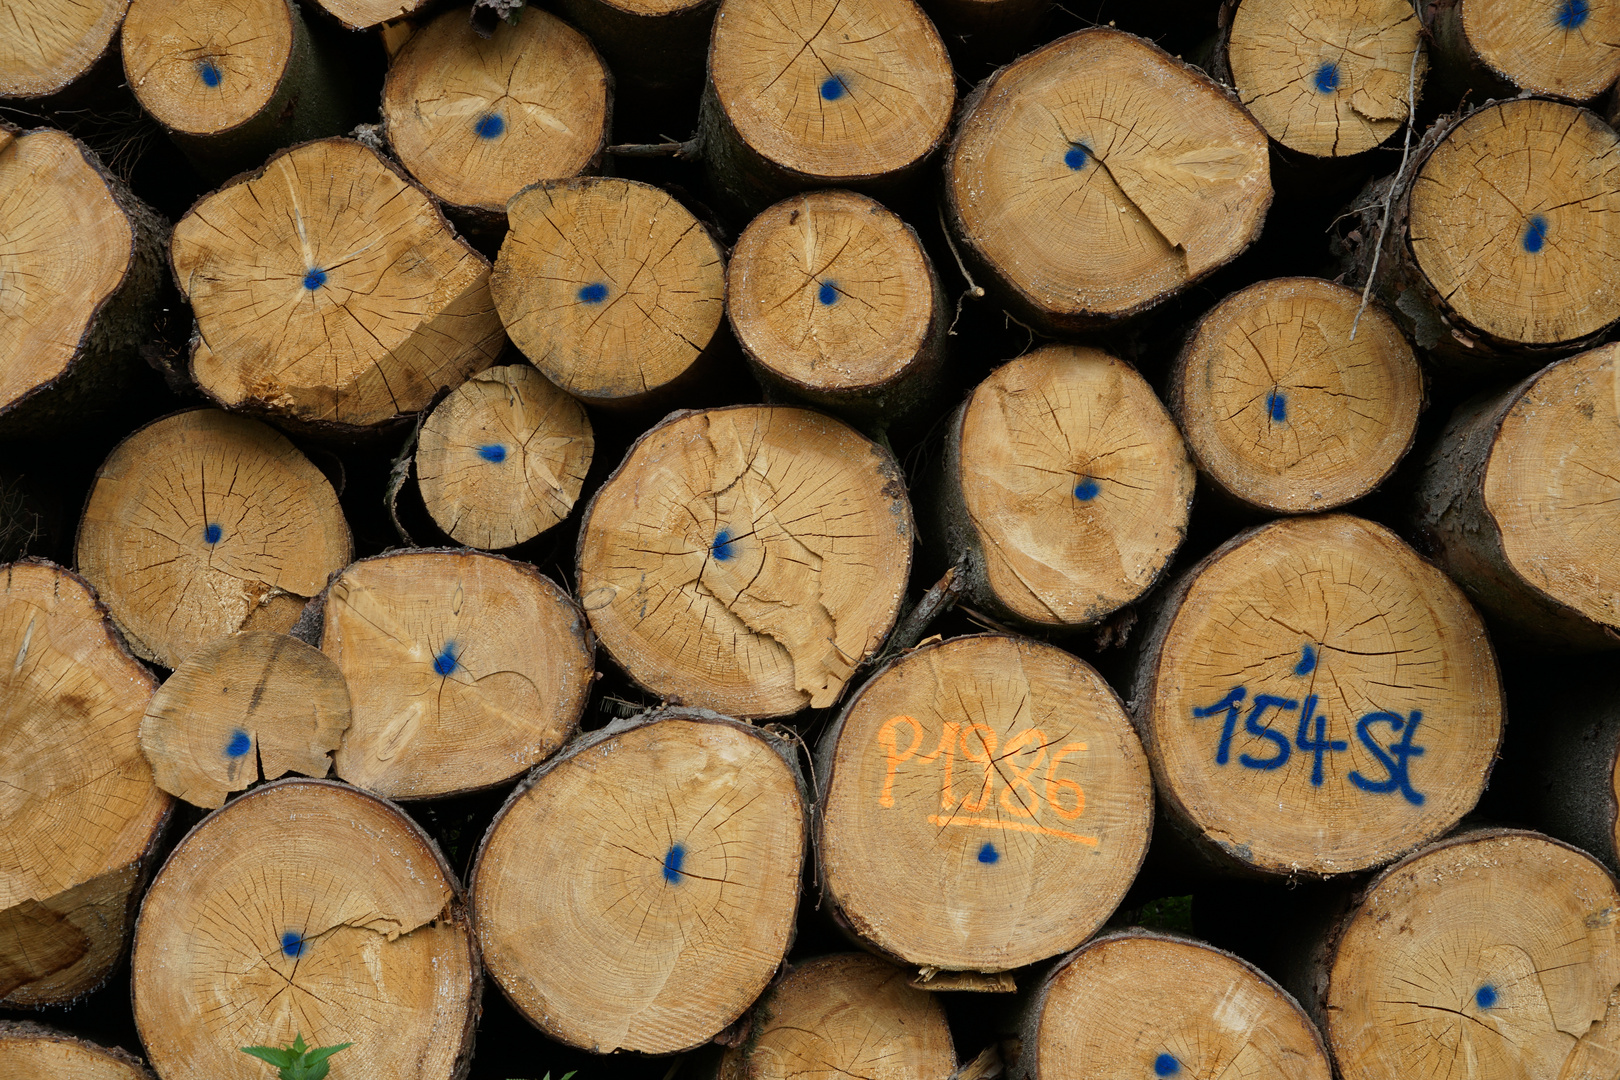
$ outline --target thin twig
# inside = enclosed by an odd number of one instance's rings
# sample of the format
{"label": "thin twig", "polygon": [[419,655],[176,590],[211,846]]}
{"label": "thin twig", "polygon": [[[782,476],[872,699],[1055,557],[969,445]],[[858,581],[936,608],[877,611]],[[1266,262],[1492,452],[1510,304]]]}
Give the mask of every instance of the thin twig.
{"label": "thin twig", "polygon": [[969,289],[958,297],[955,315],[948,330],[948,335],[956,335],[955,326],[960,317],[964,300],[968,298],[981,299],[986,295],[984,289],[977,285],[967,268],[953,240],[944,216],[943,205],[937,207],[942,233],[962,276],[968,284]]}
{"label": "thin twig", "polygon": [[698,138],[694,137],[685,141],[672,140],[666,136],[662,141],[655,143],[631,144],[619,144],[608,146],[606,152],[613,155],[623,157],[672,157],[678,160],[686,160],[697,157],[700,151]]}
{"label": "thin twig", "polygon": [[1408,115],[1406,119],[1401,162],[1385,198],[1372,264],[1356,315],[1348,339],[1354,341],[1361,317],[1370,302],[1370,295],[1375,283],[1395,195],[1399,191],[1409,159],[1411,137],[1415,122],[1415,74],[1422,45],[1421,38],[1414,49],[1409,71]]}

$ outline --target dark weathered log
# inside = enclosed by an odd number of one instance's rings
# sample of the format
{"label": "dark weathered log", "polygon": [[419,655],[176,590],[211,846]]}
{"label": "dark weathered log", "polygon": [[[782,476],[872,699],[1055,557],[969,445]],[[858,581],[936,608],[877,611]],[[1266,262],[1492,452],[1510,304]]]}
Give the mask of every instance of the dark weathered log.
{"label": "dark weathered log", "polygon": [[1551,835],[1575,845],[1603,861],[1612,872],[1620,871],[1620,665],[1583,662],[1577,678],[1557,685],[1523,709],[1524,721],[1533,725],[1537,736],[1523,759],[1512,762],[1521,772],[1519,793],[1525,800],[1530,821]]}
{"label": "dark weathered log", "polygon": [[586,34],[607,59],[619,88],[628,92],[638,106],[666,109],[681,105],[692,110],[701,91],[712,27],[719,0],[557,0],[557,9]]}

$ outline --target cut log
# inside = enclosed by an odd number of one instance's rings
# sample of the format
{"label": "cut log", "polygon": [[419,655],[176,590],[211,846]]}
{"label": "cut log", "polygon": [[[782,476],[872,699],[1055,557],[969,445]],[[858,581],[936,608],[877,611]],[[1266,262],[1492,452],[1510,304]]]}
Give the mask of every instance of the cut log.
{"label": "cut log", "polygon": [[1553,836],[1573,844],[1603,861],[1611,871],[1620,871],[1620,665],[1582,665],[1577,679],[1553,685],[1547,693],[1525,710],[1537,734],[1529,754],[1513,764],[1521,766],[1528,819]]}
{"label": "cut log", "polygon": [[918,177],[924,164],[942,145],[955,101],[953,67],[936,29],[914,0],[864,0],[859,5],[819,0],[784,5],[776,0],[722,0],[715,22],[700,120],[700,136],[711,186],[736,207],[753,214],[791,192],[821,187],[855,187],[881,194],[897,193]]}
{"label": "cut log", "polygon": [[499,314],[516,346],[555,384],[589,404],[635,409],[677,401],[712,362],[723,317],[725,285],[723,253],[706,228],[676,199],[656,187],[626,179],[585,179],[537,184],[516,195],[507,208],[510,228],[498,255],[490,285]]}
{"label": "cut log", "polygon": [[426,407],[441,387],[453,387],[493,363],[505,340],[489,292],[489,263],[452,231],[429,197],[376,152],[348,139],[327,139],[295,147],[201,200],[175,227],[171,255],[176,280],[197,316],[191,355],[192,375],[203,392],[225,407],[265,413],[314,433],[351,435],[404,419]]}
{"label": "cut log", "polygon": [[[1365,200],[1359,230],[1363,238],[1347,270],[1357,288],[1370,274],[1381,234],[1384,239],[1375,289],[1413,339],[1436,360],[1474,378],[1500,371],[1522,371],[1594,344],[1620,316],[1620,290],[1614,286],[1616,251],[1620,251],[1620,183],[1614,174],[1620,136],[1592,112],[1545,99],[1494,102],[1461,119],[1439,123],[1429,131],[1394,191],[1386,180]],[[1384,198],[1393,199],[1387,233],[1380,233]],[[1501,161],[1517,163],[1504,174]]]}
{"label": "cut log", "polygon": [[943,38],[952,51],[969,60],[1007,60],[1021,49],[1042,18],[1053,5],[1053,0],[918,0],[921,5],[938,27]]}
{"label": "cut log", "polygon": [[1213,73],[1231,86],[1267,134],[1285,147],[1316,158],[1343,158],[1377,147],[1399,131],[1409,115],[1409,103],[1421,97],[1428,66],[1420,19],[1407,0],[1241,0],[1218,41]]}
{"label": "cut log", "polygon": [[253,790],[204,820],[175,848],[145,898],[137,925],[131,972],[135,1022],[154,1069],[163,1077],[220,1080],[264,1080],[268,1068],[239,1049],[245,1046],[286,1046],[300,1033],[310,1047],[353,1043],[333,1065],[337,1076],[448,1080],[466,1076],[482,981],[474,941],[457,883],[436,846],[400,809],[379,798],[328,780],[284,780]]}
{"label": "cut log", "polygon": [[1368,494],[1386,480],[1412,445],[1424,398],[1424,380],[1412,348],[1390,317],[1376,303],[1362,310],[1360,295],[1344,286],[1313,278],[1285,278],[1253,284],[1222,301],[1197,326],[1177,360],[1171,379],[1170,402],[1198,467],[1222,490],[1250,506],[1273,512],[1296,513],[1333,509]]}
{"label": "cut log", "polygon": [[113,39],[125,17],[130,0],[7,0],[6,32],[0,35],[0,98],[39,98],[63,92],[110,53]]}
{"label": "cut log", "polygon": [[[141,715],[157,683],[125,650],[87,583],[49,562],[23,561],[0,569],[0,671],[0,834],[7,838],[0,852],[0,1002],[9,1007],[66,1004],[102,984],[127,945],[134,906],[172,802],[157,786],[137,742]],[[52,1073],[9,1073],[0,1074],[44,1077]]]}
{"label": "cut log", "polygon": [[1341,1075],[1375,1080],[1436,1080],[1448,1076],[1511,1077],[1608,1077],[1620,1070],[1620,1025],[1615,1024],[1614,1003],[1620,992],[1620,949],[1615,941],[1620,892],[1604,868],[1582,852],[1537,834],[1512,829],[1466,833],[1411,856],[1379,876],[1324,948],[1326,963],[1317,981],[1326,1034]]}
{"label": "cut log", "polygon": [[823,893],[843,925],[860,941],[905,963],[952,972],[1005,972],[1077,947],[1112,914],[1136,875],[1146,850],[1154,807],[1148,761],[1116,695],[1091,666],[1052,646],[1013,637],[986,635],[958,638],[914,650],[884,668],[859,690],[818,745],[817,849]]}
{"label": "cut log", "polygon": [[719,0],[557,0],[557,9],[584,32],[605,55],[619,85],[649,104],[656,104],[659,98],[696,99],[700,93],[712,27]]}
{"label": "cut log", "polygon": [[219,809],[229,793],[243,790],[260,779],[275,779],[292,772],[316,778],[325,777],[351,717],[350,696],[341,671],[320,651],[293,637],[263,631],[225,636],[201,648],[179,666],[152,697],[140,726],[140,745],[161,789],[202,808]]}
{"label": "cut log", "polygon": [[480,552],[442,549],[397,552],[360,560],[335,579],[324,598],[321,648],[345,676],[352,698],[353,720],[334,759],[338,777],[391,798],[416,799],[463,793],[503,783],[555,752],[577,728],[593,678],[593,646],[580,610],[563,590],[529,565]]}
{"label": "cut log", "polygon": [[473,376],[436,407],[422,426],[414,459],[418,484],[425,506],[439,528],[459,543],[483,549],[507,548],[527,541],[567,518],[576,502],[594,454],[594,433],[584,407],[529,366],[517,364],[492,368]]}
{"label": "cut log", "polygon": [[857,420],[892,422],[914,414],[931,402],[944,360],[948,305],[932,266],[914,230],[876,201],[850,191],[825,191],[791,197],[757,216],[737,241],[727,273],[727,310],[732,328],[753,370],[766,386]]}
{"label": "cut log", "polygon": [[215,180],[261,164],[275,150],[314,138],[335,135],[352,126],[349,88],[341,77],[342,61],[319,48],[294,2],[280,0],[132,0],[120,44],[128,84],[143,107],[157,119],[198,170]]}
{"label": "cut log", "polygon": [[979,271],[979,279],[1017,318],[1054,333],[1084,331],[1142,311],[1231,261],[1258,236],[1272,195],[1266,134],[1216,83],[1141,38],[1108,28],[1093,28],[1062,37],[993,74],[969,98],[945,164],[945,206],[961,250]]}
{"label": "cut log", "polygon": [[1418,5],[1435,46],[1437,86],[1444,110],[1456,107],[1471,90],[1474,101],[1513,96],[1520,91],[1547,94],[1577,102],[1591,101],[1613,86],[1620,73],[1620,53],[1614,43],[1620,30],[1620,14],[1608,5],[1581,0],[1430,0]]}
{"label": "cut log", "polygon": [[1096,349],[1053,344],[1006,364],[979,385],[953,416],[946,434],[943,477],[936,503],[938,529],[952,564],[965,560],[965,592],[975,603],[1007,621],[1043,629],[1071,630],[1091,625],[1143,595],[1159,577],[1185,537],[1196,474],[1174,422],[1145,380],[1129,365]]}
{"label": "cut log", "polygon": [[806,834],[806,805],[793,744],[778,736],[705,711],[668,710],[619,721],[577,740],[516,790],[489,827],[473,872],[473,903],[481,948],[490,972],[514,1006],[549,1037],[598,1053],[626,1050],[659,1055],[695,1048],[734,1022],[768,985],[792,938]]}
{"label": "cut log", "polygon": [[806,410],[782,407],[742,406],[674,415],[641,437],[588,505],[582,522],[577,557],[580,599],[601,642],[634,681],[666,699],[747,718],[773,717],[834,704],[857,667],[876,652],[898,617],[908,578],[914,529],[901,473],[891,455],[836,420]]}
{"label": "cut log", "polygon": [[1437,444],[1418,487],[1419,527],[1429,549],[1486,612],[1524,643],[1545,648],[1620,649],[1620,469],[1620,346],[1607,345],[1557,363],[1506,391],[1460,408]]}
{"label": "cut log", "polygon": [[1131,929],[1094,940],[1064,958],[1021,1003],[1018,1029],[1020,1050],[1008,1073],[1015,1080],[1109,1080],[1116,1077],[1241,1077],[1245,1080],[1330,1080],[1334,1072],[1319,1034],[1297,1001],[1265,974],[1242,959],[1197,941]]}
{"label": "cut log", "polygon": [[761,999],[752,1012],[747,1040],[725,1051],[717,1075],[724,1080],[798,1080],[804,1078],[860,1077],[864,1080],[947,1080],[956,1070],[955,1050],[939,997],[910,987],[906,971],[876,957],[859,953],[824,955],[791,967]]}
{"label": "cut log", "polygon": [[159,292],[164,282],[163,251],[169,226],[107,171],[88,148],[64,132],[44,128],[18,134],[0,125],[0,293],[0,434],[10,437],[44,432],[82,421],[113,404],[131,383],[139,346],[153,335]]}
{"label": "cut log", "polygon": [[205,408],[174,414],[143,427],[119,444],[98,470],[75,543],[79,570],[97,589],[134,653],[171,669],[217,638],[243,629],[286,632],[296,620],[306,599],[320,592],[329,577],[351,559],[350,534],[330,482],[288,439],[262,423]]}
{"label": "cut log", "polygon": [[56,1030],[29,1022],[0,1021],[0,1075],[25,1080],[36,1078],[55,1080],[154,1080],[139,1059],[119,1049],[103,1047]]}
{"label": "cut log", "polygon": [[1218,867],[1256,873],[1323,876],[1379,867],[1445,833],[1478,802],[1500,743],[1504,707],[1495,658],[1479,617],[1456,586],[1382,526],[1346,515],[1281,520],[1240,534],[1189,571],[1166,592],[1145,636],[1133,694],[1133,708],[1166,814]]}
{"label": "cut log", "polygon": [[316,0],[320,7],[350,30],[365,30],[412,16],[427,5],[428,0]]}
{"label": "cut log", "polygon": [[383,92],[382,113],[389,144],[412,175],[440,200],[487,228],[505,225],[507,202],[523,188],[540,180],[568,178],[598,169],[609,131],[611,77],[586,37],[550,13],[535,7],[525,8],[515,25],[497,20],[492,37],[483,38],[463,7],[447,10],[414,35],[391,62]]}

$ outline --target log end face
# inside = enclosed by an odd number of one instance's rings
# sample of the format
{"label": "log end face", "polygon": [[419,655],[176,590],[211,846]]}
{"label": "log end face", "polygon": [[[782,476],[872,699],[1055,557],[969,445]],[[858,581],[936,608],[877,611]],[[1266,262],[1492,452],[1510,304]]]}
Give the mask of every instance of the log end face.
{"label": "log end face", "polygon": [[247,122],[267,106],[287,75],[293,57],[296,17],[286,0],[236,0],[223,4],[207,0],[132,0],[123,28],[121,44],[127,81],[142,105],[170,130],[203,137],[224,133]]}
{"label": "log end face", "polygon": [[106,51],[124,19],[130,0],[94,0],[85,4],[71,0],[21,0],[10,9],[12,30],[0,42],[0,98],[45,96],[64,89],[86,73]]}

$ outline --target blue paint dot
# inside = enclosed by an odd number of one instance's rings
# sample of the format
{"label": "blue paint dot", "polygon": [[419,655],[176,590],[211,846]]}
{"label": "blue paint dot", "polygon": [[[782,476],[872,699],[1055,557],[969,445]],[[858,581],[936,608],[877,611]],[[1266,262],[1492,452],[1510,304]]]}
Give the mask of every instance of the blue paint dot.
{"label": "blue paint dot", "polygon": [[830,306],[836,302],[838,298],[838,293],[835,284],[829,281],[823,281],[820,285],[818,291],[818,299],[821,304]]}
{"label": "blue paint dot", "polygon": [[499,463],[505,460],[507,452],[505,446],[500,444],[490,444],[479,447],[477,452],[482,459],[494,463]]}
{"label": "blue paint dot", "polygon": [[847,88],[839,77],[831,76],[821,84],[820,93],[825,100],[832,101],[838,100],[845,95]]}
{"label": "blue paint dot", "polygon": [[239,758],[248,753],[252,746],[252,740],[246,731],[239,728],[234,730],[231,739],[226,748],[226,754],[232,758]]}
{"label": "blue paint dot", "polygon": [[1588,0],[1564,0],[1557,11],[1556,20],[1559,26],[1565,30],[1573,30],[1578,28],[1586,22],[1589,15],[1589,5]]}
{"label": "blue paint dot", "polygon": [[1076,171],[1083,169],[1089,158],[1089,151],[1083,144],[1073,144],[1064,155],[1064,162],[1069,169]]}
{"label": "blue paint dot", "polygon": [[433,669],[438,675],[446,677],[454,673],[459,665],[458,659],[454,652],[454,642],[446,642],[441,652],[434,658]]}
{"label": "blue paint dot", "polygon": [[1287,402],[1286,395],[1279,390],[1275,389],[1267,394],[1266,405],[1270,419],[1274,422],[1281,423],[1287,420]]}
{"label": "blue paint dot", "polygon": [[677,843],[670,848],[663,861],[662,873],[665,880],[670,883],[676,883],[680,880],[685,853],[683,845]]}
{"label": "blue paint dot", "polygon": [[1000,854],[992,843],[986,842],[979,850],[977,854],[977,858],[980,863],[987,864],[994,864],[999,860]]}
{"label": "blue paint dot", "polygon": [[1548,228],[1547,220],[1544,216],[1537,214],[1530,217],[1522,242],[1525,251],[1533,254],[1538,253],[1544,249]]}
{"label": "blue paint dot", "polygon": [[503,117],[493,112],[487,112],[478,116],[474,122],[474,132],[481,139],[492,140],[503,134],[506,125]]}
{"label": "blue paint dot", "polygon": [[217,88],[223,80],[223,73],[214,61],[207,58],[198,62],[197,69],[199,77],[208,88]]}
{"label": "blue paint dot", "polygon": [[1488,984],[1482,986],[1476,991],[1475,998],[1476,1004],[1483,1009],[1489,1009],[1496,1005],[1498,998],[1498,992],[1495,987]]}
{"label": "blue paint dot", "polygon": [[602,283],[591,283],[581,287],[578,291],[578,299],[582,302],[589,304],[601,303],[608,296],[608,287]]}
{"label": "blue paint dot", "polygon": [[204,535],[204,539],[207,544],[212,545],[217,544],[222,538],[222,527],[216,523],[211,523],[205,526]]}
{"label": "blue paint dot", "polygon": [[1325,94],[1331,94],[1339,87],[1341,76],[1338,66],[1331,62],[1323,62],[1313,74],[1313,85],[1318,92]]}
{"label": "blue paint dot", "polygon": [[1294,674],[1299,675],[1307,675],[1317,667],[1317,656],[1315,648],[1311,645],[1307,644],[1302,647],[1300,658],[1294,668]]}
{"label": "blue paint dot", "polygon": [[1179,1073],[1181,1068],[1180,1062],[1172,1055],[1168,1053],[1160,1053],[1154,1061],[1154,1071],[1156,1076],[1161,1077],[1173,1076]]}
{"label": "blue paint dot", "polygon": [[303,279],[303,286],[308,290],[312,291],[322,286],[327,280],[326,271],[316,268],[309,269]]}
{"label": "blue paint dot", "polygon": [[711,546],[711,552],[716,559],[722,561],[728,561],[736,555],[734,541],[730,529],[721,529],[716,535]]}
{"label": "blue paint dot", "polygon": [[1074,489],[1074,495],[1076,499],[1085,502],[1093,500],[1099,494],[1100,488],[1096,480],[1090,477],[1083,477]]}
{"label": "blue paint dot", "polygon": [[293,931],[285,931],[281,937],[281,949],[285,955],[295,958],[300,957],[305,950],[306,944],[301,934]]}

